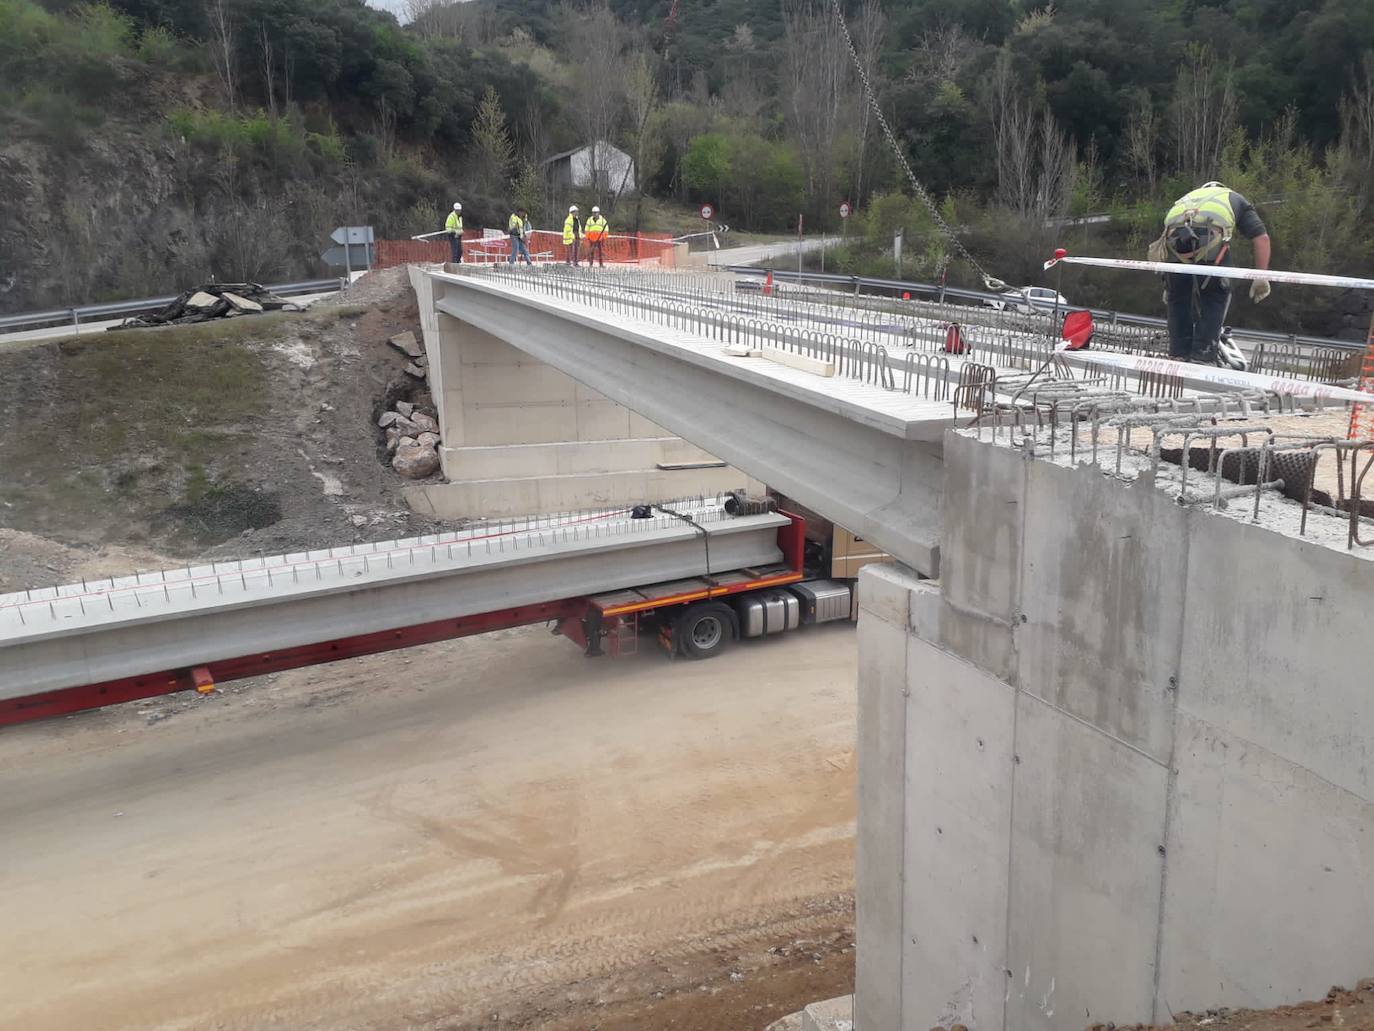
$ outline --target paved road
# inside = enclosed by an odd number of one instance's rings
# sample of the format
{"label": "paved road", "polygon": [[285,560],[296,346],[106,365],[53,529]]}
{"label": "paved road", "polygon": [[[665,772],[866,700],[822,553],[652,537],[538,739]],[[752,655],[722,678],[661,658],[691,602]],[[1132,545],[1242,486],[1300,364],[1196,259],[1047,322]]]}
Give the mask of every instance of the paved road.
{"label": "paved road", "polygon": [[[709,251],[706,264],[713,266],[755,264],[764,261],[789,257],[795,259],[799,245],[797,240],[755,245]],[[807,237],[800,242],[801,249],[805,252],[817,250],[823,245],[834,246],[838,240],[832,237]]]}

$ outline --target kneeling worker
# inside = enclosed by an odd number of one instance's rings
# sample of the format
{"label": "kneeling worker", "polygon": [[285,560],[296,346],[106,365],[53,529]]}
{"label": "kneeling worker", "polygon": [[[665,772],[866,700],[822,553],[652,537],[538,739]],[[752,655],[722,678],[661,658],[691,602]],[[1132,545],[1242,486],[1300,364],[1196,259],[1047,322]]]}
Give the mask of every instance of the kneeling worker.
{"label": "kneeling worker", "polygon": [[462,262],[462,236],[463,228],[462,207],[461,203],[455,202],[453,206],[453,210],[447,217],[445,231],[449,234],[451,247],[451,261],[456,264]]}
{"label": "kneeling worker", "polygon": [[[1253,242],[1255,268],[1267,271],[1271,255],[1271,241],[1264,224],[1254,206],[1243,196],[1217,182],[1210,182],[1179,199],[1166,215],[1163,235],[1150,246],[1150,260],[1217,266],[1230,265],[1230,243],[1235,230]],[[1207,364],[1219,364],[1218,345],[1231,299],[1230,279],[1180,274],[1166,274],[1165,296],[1171,359]],[[1248,295],[1257,304],[1270,294],[1270,284],[1263,279],[1252,280]]]}

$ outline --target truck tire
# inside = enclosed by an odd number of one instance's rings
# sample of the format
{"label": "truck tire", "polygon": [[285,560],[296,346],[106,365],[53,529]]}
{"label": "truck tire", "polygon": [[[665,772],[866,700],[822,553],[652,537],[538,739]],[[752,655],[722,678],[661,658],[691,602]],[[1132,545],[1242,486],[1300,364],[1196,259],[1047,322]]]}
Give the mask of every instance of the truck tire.
{"label": "truck tire", "polygon": [[675,622],[674,637],[682,653],[691,659],[704,659],[720,654],[729,644],[735,633],[734,615],[728,606],[720,603],[710,602],[693,604],[685,609]]}

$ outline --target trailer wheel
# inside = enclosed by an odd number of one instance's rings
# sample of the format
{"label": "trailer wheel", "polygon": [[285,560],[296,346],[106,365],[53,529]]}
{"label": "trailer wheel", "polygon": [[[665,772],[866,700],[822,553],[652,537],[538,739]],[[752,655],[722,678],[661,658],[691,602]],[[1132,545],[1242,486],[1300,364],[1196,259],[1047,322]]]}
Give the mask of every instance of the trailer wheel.
{"label": "trailer wheel", "polygon": [[674,636],[683,654],[693,659],[703,659],[715,656],[725,650],[734,635],[734,621],[732,611],[725,605],[718,603],[699,603],[689,606],[677,619]]}

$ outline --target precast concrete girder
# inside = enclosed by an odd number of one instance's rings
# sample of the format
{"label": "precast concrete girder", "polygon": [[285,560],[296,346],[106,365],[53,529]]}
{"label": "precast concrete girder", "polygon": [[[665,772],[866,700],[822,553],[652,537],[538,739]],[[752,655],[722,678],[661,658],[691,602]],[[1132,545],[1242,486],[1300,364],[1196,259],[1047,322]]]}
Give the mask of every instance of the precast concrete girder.
{"label": "precast concrete girder", "polygon": [[777,513],[729,518],[702,509],[694,525],[665,515],[649,520],[581,518],[524,530],[399,541],[191,569],[0,596],[0,701],[363,634],[660,582],[780,562],[778,529],[790,521]]}
{"label": "precast concrete girder", "polygon": [[925,576],[938,576],[943,432],[954,423],[952,406],[916,399],[839,378],[815,376],[760,359],[725,356],[722,344],[573,305],[473,277],[432,273],[437,312],[497,337],[777,489],[869,541]]}

